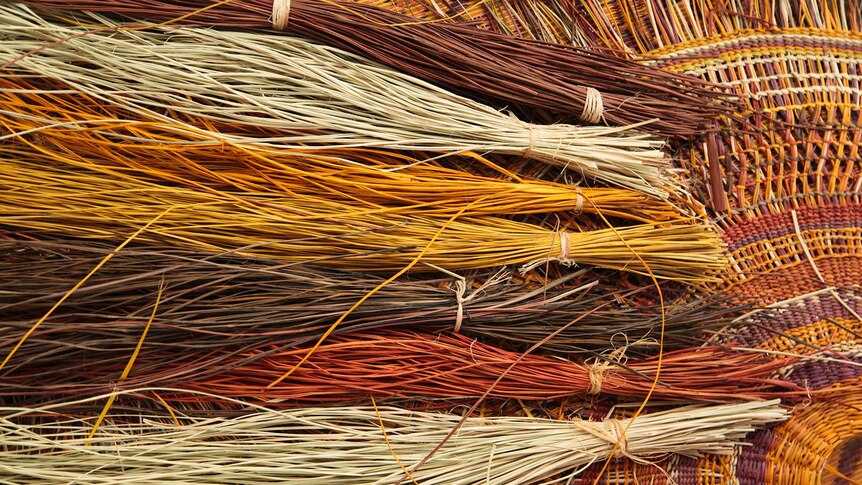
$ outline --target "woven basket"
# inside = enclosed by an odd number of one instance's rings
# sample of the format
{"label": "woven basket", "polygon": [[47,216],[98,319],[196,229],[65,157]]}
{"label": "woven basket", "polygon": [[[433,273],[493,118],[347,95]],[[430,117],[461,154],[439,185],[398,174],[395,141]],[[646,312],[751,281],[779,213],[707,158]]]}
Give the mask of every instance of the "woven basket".
{"label": "woven basket", "polygon": [[862,108],[862,8],[858,2],[757,0],[747,2],[578,0],[571,2],[456,1],[431,3],[425,7],[397,0],[374,0],[377,4],[421,18],[471,22],[480,27],[511,35],[560,43],[624,49],[655,67],[720,83],[739,96],[743,106],[734,119],[717,120],[713,131],[676,148],[676,155],[689,177],[695,198],[706,205],[724,241],[730,261],[720,283],[710,289],[768,309],[748,316],[715,338],[724,343],[771,352],[808,353],[830,350],[835,361],[811,361],[783,370],[782,376],[814,390],[836,388],[838,399],[819,399],[797,411],[790,421],[774,429],[757,432],[731,457],[705,456],[699,460],[670,456],[651,465],[618,460],[599,478],[603,464],[594,464],[580,479],[581,483],[615,483],[746,484],[849,483],[862,477],[862,367],[840,363],[841,359],[862,363],[862,321],[862,170],[860,112]]}

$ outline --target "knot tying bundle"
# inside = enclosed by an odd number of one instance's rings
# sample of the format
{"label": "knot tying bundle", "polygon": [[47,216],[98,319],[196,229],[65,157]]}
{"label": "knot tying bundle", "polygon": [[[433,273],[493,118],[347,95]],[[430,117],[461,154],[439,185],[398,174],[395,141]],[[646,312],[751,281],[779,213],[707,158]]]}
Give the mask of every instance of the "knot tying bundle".
{"label": "knot tying bundle", "polygon": [[291,0],[273,0],[271,21],[273,29],[281,32],[286,31],[288,24],[291,5]]}
{"label": "knot tying bundle", "polygon": [[602,118],[604,109],[603,106],[603,99],[601,93],[597,90],[593,88],[587,87],[584,108],[580,118],[584,122],[592,124],[598,123]]}

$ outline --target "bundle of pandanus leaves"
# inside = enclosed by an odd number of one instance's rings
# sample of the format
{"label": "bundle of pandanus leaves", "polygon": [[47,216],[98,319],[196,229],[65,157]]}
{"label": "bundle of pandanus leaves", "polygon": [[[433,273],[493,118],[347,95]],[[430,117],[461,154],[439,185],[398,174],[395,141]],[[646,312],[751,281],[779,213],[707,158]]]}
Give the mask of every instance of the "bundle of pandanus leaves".
{"label": "bundle of pandanus leaves", "polygon": [[[715,154],[715,135],[732,124],[750,125],[746,99],[725,83],[663,68],[631,47],[673,44],[669,19],[696,14],[704,5],[680,2],[467,2],[447,13],[438,4],[332,0],[35,0],[0,3],[0,267],[5,280],[0,288],[0,483],[178,483],[574,483],[599,467],[596,482],[627,479],[604,471],[615,462],[665,466],[667,457],[736,457],[748,436],[782,422],[813,400],[837,400],[854,387],[809,386],[787,376],[815,359],[844,360],[817,347],[788,353],[748,348],[727,338],[739,322],[766,309],[720,289],[740,260],[729,256],[714,202],[693,186],[682,155],[706,147],[709,194],[726,196],[723,175],[735,167]],[[637,13],[647,12],[655,35],[646,35]],[[763,327],[778,339],[797,337]]]}

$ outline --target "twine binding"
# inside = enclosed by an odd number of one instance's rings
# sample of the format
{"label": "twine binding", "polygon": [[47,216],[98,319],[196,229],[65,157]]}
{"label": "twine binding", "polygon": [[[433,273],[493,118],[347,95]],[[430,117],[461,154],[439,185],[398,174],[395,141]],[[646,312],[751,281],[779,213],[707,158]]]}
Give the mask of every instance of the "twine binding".
{"label": "twine binding", "polygon": [[[560,243],[561,247],[560,252],[560,260],[563,262],[567,262],[569,258],[569,252],[570,242],[568,233],[564,231],[559,231]],[[579,201],[581,197],[579,193]]]}
{"label": "twine binding", "polygon": [[609,363],[603,362],[600,363],[596,363],[592,365],[588,365],[587,368],[589,371],[590,388],[587,390],[587,394],[594,395],[601,393],[604,372],[611,366]]}
{"label": "twine binding", "polygon": [[291,0],[273,0],[272,9],[272,15],[271,17],[273,29],[281,32],[286,31],[288,24],[291,5]]}
{"label": "twine binding", "polygon": [[457,304],[457,311],[455,325],[453,331],[455,334],[459,333],[462,325],[464,312],[464,306],[466,289],[467,285],[463,280],[457,280],[455,283],[456,287],[455,291]]}
{"label": "twine binding", "polygon": [[587,87],[584,108],[580,118],[584,122],[592,124],[598,123],[602,118],[604,109],[603,108],[603,99],[601,93],[597,90],[595,88]]}
{"label": "twine binding", "polygon": [[587,364],[586,366],[589,373],[590,387],[587,391],[587,395],[596,395],[602,392],[603,379],[605,372],[613,366],[614,362],[621,363],[626,360],[625,353],[631,344],[627,344],[614,350],[604,359],[594,358],[592,364]]}
{"label": "twine binding", "polygon": [[618,419],[611,419],[604,421],[607,432],[607,439],[611,444],[616,446],[616,451],[612,453],[611,457],[613,458],[630,457],[626,428],[622,421]]}

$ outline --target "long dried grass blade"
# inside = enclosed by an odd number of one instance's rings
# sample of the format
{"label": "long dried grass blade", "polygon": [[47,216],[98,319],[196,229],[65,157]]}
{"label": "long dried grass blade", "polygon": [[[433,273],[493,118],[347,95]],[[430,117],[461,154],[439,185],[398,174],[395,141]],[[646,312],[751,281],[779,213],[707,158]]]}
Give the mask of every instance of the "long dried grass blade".
{"label": "long dried grass blade", "polygon": [[[449,222],[444,218],[400,214],[385,207],[355,206],[320,197],[262,194],[213,189],[205,191],[154,182],[133,173],[122,177],[93,171],[71,170],[63,160],[33,152],[28,159],[0,160],[0,224],[84,238],[116,238],[144,225],[168,207],[176,207],[151,230],[140,235],[141,241],[174,245],[213,252],[237,251],[241,254],[265,256],[289,264],[315,262],[337,268],[381,272],[398,271],[423,252],[422,262],[452,271],[513,265],[536,266],[548,261],[586,265],[644,273],[628,248],[634,249],[660,278],[684,281],[709,281],[724,264],[716,234],[703,224],[654,224],[582,232],[549,230],[537,225],[487,216]],[[432,235],[446,226],[436,243],[424,250]]]}
{"label": "long dried grass blade", "polygon": [[[84,446],[91,418],[65,414],[63,404],[36,408],[0,408],[0,436],[8,445],[0,478],[21,483],[86,479],[87,483],[157,483],[169,480],[175,483],[192,483],[204,480],[210,483],[265,483],[288,480],[292,483],[326,483],[358,480],[367,483],[394,483],[405,473],[389,453],[390,446],[407,467],[429,452],[461,417],[454,415],[424,413],[389,407],[375,409],[368,407],[309,408],[287,411],[273,411],[261,407],[234,417],[181,417],[182,426],[177,427],[163,414],[111,414],[88,447]],[[627,420],[598,422],[502,417],[470,418],[434,458],[414,474],[417,481],[424,484],[474,484],[476,477],[487,477],[487,483],[542,483],[557,475],[571,476],[590,463],[609,458],[620,429]],[[692,406],[646,415],[631,424],[619,455],[646,459],[658,454],[673,453],[695,456],[704,453],[731,454],[735,444],[756,428],[786,419],[787,412],[774,401],[714,406]],[[143,394],[164,389],[140,389],[123,393]],[[227,401],[211,394],[197,393],[200,398]],[[381,433],[379,421],[386,423],[386,439]]]}
{"label": "long dried grass blade", "polygon": [[[418,22],[414,19],[369,5],[336,1],[292,0],[288,30],[359,54],[428,80],[510,102],[552,110],[593,123],[601,119],[624,125],[659,118],[653,129],[663,135],[692,135],[716,115],[730,112],[729,96],[703,81],[648,68],[614,52],[525,41],[465,26]],[[268,0],[237,0],[203,11],[198,10],[216,5],[212,0],[182,1],[144,0],[34,0],[27,3],[44,6],[119,13],[152,20],[176,19],[194,12],[186,24],[239,28],[271,28],[274,3]],[[600,91],[601,102],[597,104],[588,88]]]}
{"label": "long dried grass blade", "polygon": [[[577,127],[569,125],[531,125],[499,111],[335,49],[290,37],[210,29],[172,29],[168,31],[94,30],[91,35],[77,36],[83,29],[44,19],[22,5],[0,5],[0,60],[15,59],[49,42],[69,39],[35,55],[22,57],[7,70],[22,76],[38,76],[61,81],[101,103],[119,107],[153,121],[170,123],[184,117],[199,121],[185,123],[186,130],[195,133],[208,129],[200,120],[238,127],[240,132],[219,135],[230,142],[247,142],[270,148],[281,147],[309,150],[337,147],[371,147],[451,153],[491,151],[528,157],[578,172],[592,179],[661,196],[672,182],[668,174],[669,163],[659,148],[663,145],[629,127]],[[247,133],[262,129],[281,133],[272,138],[250,137]],[[91,21],[103,28],[114,26],[108,18],[96,17]],[[66,127],[74,127],[85,120],[54,120]]]}

